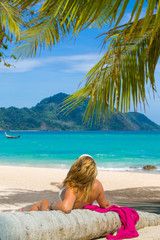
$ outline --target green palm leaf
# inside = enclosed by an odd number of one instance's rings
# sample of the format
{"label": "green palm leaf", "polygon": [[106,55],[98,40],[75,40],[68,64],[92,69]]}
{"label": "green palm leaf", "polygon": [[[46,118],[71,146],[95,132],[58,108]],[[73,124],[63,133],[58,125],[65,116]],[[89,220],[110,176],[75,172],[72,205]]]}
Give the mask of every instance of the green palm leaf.
{"label": "green palm leaf", "polygon": [[[79,0],[56,0],[54,1],[50,0],[46,0],[44,3],[39,0],[29,0],[25,1],[19,0],[14,0],[15,6],[21,6],[22,9],[31,6],[35,6],[38,2],[41,6],[38,12],[38,16],[31,23],[30,28],[23,34],[25,34],[22,38],[24,45],[23,53],[25,54],[25,50],[32,55],[36,54],[37,48],[37,43],[40,48],[43,48],[48,45],[48,36],[47,32],[52,31],[55,36],[51,38],[52,44],[49,46],[56,43],[55,39],[61,40],[66,34],[72,32],[77,35],[80,31],[92,25],[97,27],[101,27],[107,24],[107,23],[114,24],[113,29],[115,29],[122,19],[125,13],[128,4],[131,0],[110,0],[106,1],[100,0],[89,0],[85,1]],[[150,44],[152,42],[159,27],[160,5],[159,1],[155,0],[147,0],[147,9],[145,19],[143,22],[143,26],[139,35],[139,39],[145,32],[145,31],[150,25],[155,8],[157,7],[156,19],[155,17],[154,21],[154,30],[150,39]],[[132,26],[130,29],[130,35],[134,32],[140,17],[141,12],[142,12],[145,0],[136,0],[132,11],[130,19],[123,30],[125,32],[132,20],[133,22]],[[46,22],[46,18],[49,23],[47,26]],[[35,47],[35,51],[33,51],[33,46]],[[27,48],[32,48],[29,50],[25,49]],[[58,37],[57,32],[59,31]],[[57,25],[58,27],[58,31],[57,31]],[[127,37],[125,40],[127,41]]]}
{"label": "green palm leaf", "polygon": [[6,0],[1,0],[0,3],[0,24],[3,30],[4,28],[6,32],[7,28],[8,30],[8,34],[10,34],[11,38],[15,33],[15,37],[18,38],[20,37],[20,28],[22,23],[22,15],[20,9],[16,8],[13,4],[12,6],[12,1]]}
{"label": "green palm leaf", "polygon": [[[22,41],[23,39],[24,44],[17,47],[16,47],[14,52],[17,54],[19,53],[26,57],[34,55],[36,55],[38,47],[38,46],[43,47],[48,46],[46,47],[51,47],[52,45],[53,44],[58,43],[60,39],[60,32],[56,21],[51,21],[46,19],[46,21],[41,22],[35,26],[32,27],[28,30],[23,31],[23,36]],[[35,32],[36,30],[36,34],[35,36]],[[65,28],[64,31],[65,33]]]}
{"label": "green palm leaf", "polygon": [[[69,33],[73,32],[73,34],[77,34],[83,29],[87,27],[92,24],[97,27],[102,27],[109,20],[105,18],[107,9],[105,1],[100,0],[92,1],[94,0],[86,1],[79,0],[75,1],[61,1],[55,0],[57,1],[46,0],[39,10],[36,17],[30,23],[30,27],[24,31],[21,40],[23,44],[16,49],[16,53],[20,53],[24,56],[29,56],[36,55],[37,51],[37,47],[39,49],[47,47],[50,47],[60,41],[64,37],[66,37]],[[21,6],[23,8],[28,6],[25,4],[20,0],[15,0],[17,6]],[[29,1],[32,6],[41,1],[34,1]]]}
{"label": "green palm leaf", "polygon": [[[89,97],[88,105],[84,117],[84,121],[92,121],[94,114],[98,120],[101,116],[105,119],[107,113],[111,114],[116,106],[117,112],[120,110],[125,113],[130,108],[132,100],[135,109],[140,103],[147,104],[146,91],[148,80],[151,85],[152,90],[156,92],[155,85],[154,72],[160,53],[159,47],[160,33],[160,28],[150,46],[150,41],[154,27],[154,21],[156,16],[152,16],[152,20],[144,35],[139,39],[139,34],[142,30],[145,19],[140,19],[136,26],[135,32],[130,35],[130,30],[134,23],[131,23],[128,29],[124,33],[125,25],[119,27],[106,33],[107,37],[103,39],[105,45],[106,40],[112,39],[107,53],[103,57],[89,72],[85,77],[86,83],[85,87],[77,91],[64,101],[64,105],[62,111],[67,114],[75,108],[76,106]],[[125,41],[127,35],[128,41]]]}
{"label": "green palm leaf", "polygon": [[35,6],[37,3],[42,3],[42,1],[40,0],[24,0],[26,1],[22,0],[13,0],[12,2],[16,7],[20,7],[22,9],[26,9],[26,8]]}

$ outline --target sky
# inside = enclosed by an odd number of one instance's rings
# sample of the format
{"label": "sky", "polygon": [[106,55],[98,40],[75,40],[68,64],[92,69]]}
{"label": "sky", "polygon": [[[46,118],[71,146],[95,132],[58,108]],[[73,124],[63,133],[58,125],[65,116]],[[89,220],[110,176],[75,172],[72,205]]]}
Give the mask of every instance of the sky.
{"label": "sky", "polygon": [[[55,45],[51,50],[46,50],[36,57],[24,59],[20,59],[17,63],[13,63],[15,67],[7,68],[0,64],[0,107],[8,107],[13,106],[21,108],[24,107],[30,107],[34,106],[44,98],[52,96],[60,92],[70,94],[79,89],[83,84],[80,87],[79,84],[88,72],[102,57],[106,50],[101,48],[102,38],[95,38],[108,29],[107,25],[104,29],[97,29],[93,28],[85,30],[78,35],[77,39],[68,36],[67,38],[62,40],[60,44]],[[146,106],[145,110],[138,107],[137,111],[143,113],[154,122],[160,124],[160,99],[157,94],[154,99],[152,92],[151,91],[151,96],[148,95],[149,106]],[[155,74],[157,92],[160,96],[160,63],[158,63]],[[133,2],[128,8],[123,20],[124,22],[128,20],[133,5]]]}

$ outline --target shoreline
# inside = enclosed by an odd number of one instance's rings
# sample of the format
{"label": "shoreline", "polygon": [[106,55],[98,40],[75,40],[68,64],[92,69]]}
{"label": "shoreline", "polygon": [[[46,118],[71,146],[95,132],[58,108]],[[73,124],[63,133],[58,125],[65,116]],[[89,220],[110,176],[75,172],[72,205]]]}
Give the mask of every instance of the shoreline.
{"label": "shoreline", "polygon": [[[157,167],[157,169],[149,170],[144,170],[143,167],[119,167],[121,168],[107,167],[109,168],[99,167],[97,166],[98,173],[99,172],[118,172],[116,173],[123,172],[135,173],[144,174],[160,174],[160,167]],[[64,166],[58,166],[52,165],[48,166],[40,165],[35,165],[15,164],[3,163],[5,164],[0,163],[0,167],[4,167],[2,166],[8,167],[6,166],[11,167],[33,168],[48,169],[55,169],[60,170],[64,169],[65,170],[69,170],[69,169],[71,165],[66,166],[68,165],[61,164]]]}
{"label": "shoreline", "polygon": [[124,132],[128,133],[126,132],[133,132],[131,133],[138,132],[143,132],[141,133],[145,132],[149,133],[150,132],[156,133],[157,131],[159,134],[160,130],[160,129],[156,129],[144,130],[137,130],[139,129],[135,130],[134,129],[126,130],[53,130],[55,129],[51,130],[38,130],[40,129],[31,130],[33,129],[29,130],[3,130],[1,129],[0,131],[1,133],[6,132],[57,132],[55,133],[60,132],[74,132],[72,133],[77,132],[88,132],[88,133],[92,132],[96,133],[97,132],[105,133],[105,132],[109,133]]}

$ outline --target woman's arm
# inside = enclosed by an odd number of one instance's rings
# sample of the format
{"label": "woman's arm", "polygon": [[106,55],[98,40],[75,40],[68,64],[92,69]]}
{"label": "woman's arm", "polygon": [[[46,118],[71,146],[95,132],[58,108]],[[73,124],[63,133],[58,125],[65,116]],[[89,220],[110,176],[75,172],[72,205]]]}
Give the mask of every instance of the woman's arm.
{"label": "woman's arm", "polygon": [[73,189],[71,188],[66,188],[66,190],[64,200],[56,203],[51,204],[50,207],[51,210],[60,210],[66,213],[68,213],[72,210],[76,199],[76,195]]}

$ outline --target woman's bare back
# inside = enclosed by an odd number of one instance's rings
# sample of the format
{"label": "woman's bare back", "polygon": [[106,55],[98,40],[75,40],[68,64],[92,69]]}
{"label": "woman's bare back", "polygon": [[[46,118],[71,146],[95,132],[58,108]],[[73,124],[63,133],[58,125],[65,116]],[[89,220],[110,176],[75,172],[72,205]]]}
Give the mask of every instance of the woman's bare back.
{"label": "woman's bare back", "polygon": [[[104,191],[102,185],[98,179],[96,179],[94,184],[93,187],[92,191],[87,201],[80,200],[83,193],[83,189],[82,191],[79,190],[76,194],[73,190],[69,190],[69,191],[73,191],[72,193],[75,195],[75,199],[73,207],[73,209],[81,209],[85,206],[88,205],[92,205],[94,201],[97,201],[101,207],[108,207],[110,206],[110,202],[107,201],[104,195]],[[65,194],[63,194],[62,198],[62,202],[65,198]],[[67,192],[68,190],[68,189],[66,190]]]}
{"label": "woman's bare back", "polygon": [[87,201],[80,200],[83,192],[82,191],[78,191],[78,193],[76,193],[76,199],[74,204],[73,209],[80,209],[87,205],[89,205],[93,204],[94,201],[98,198],[99,192],[99,181],[96,179],[94,184],[93,187],[92,191]]}

